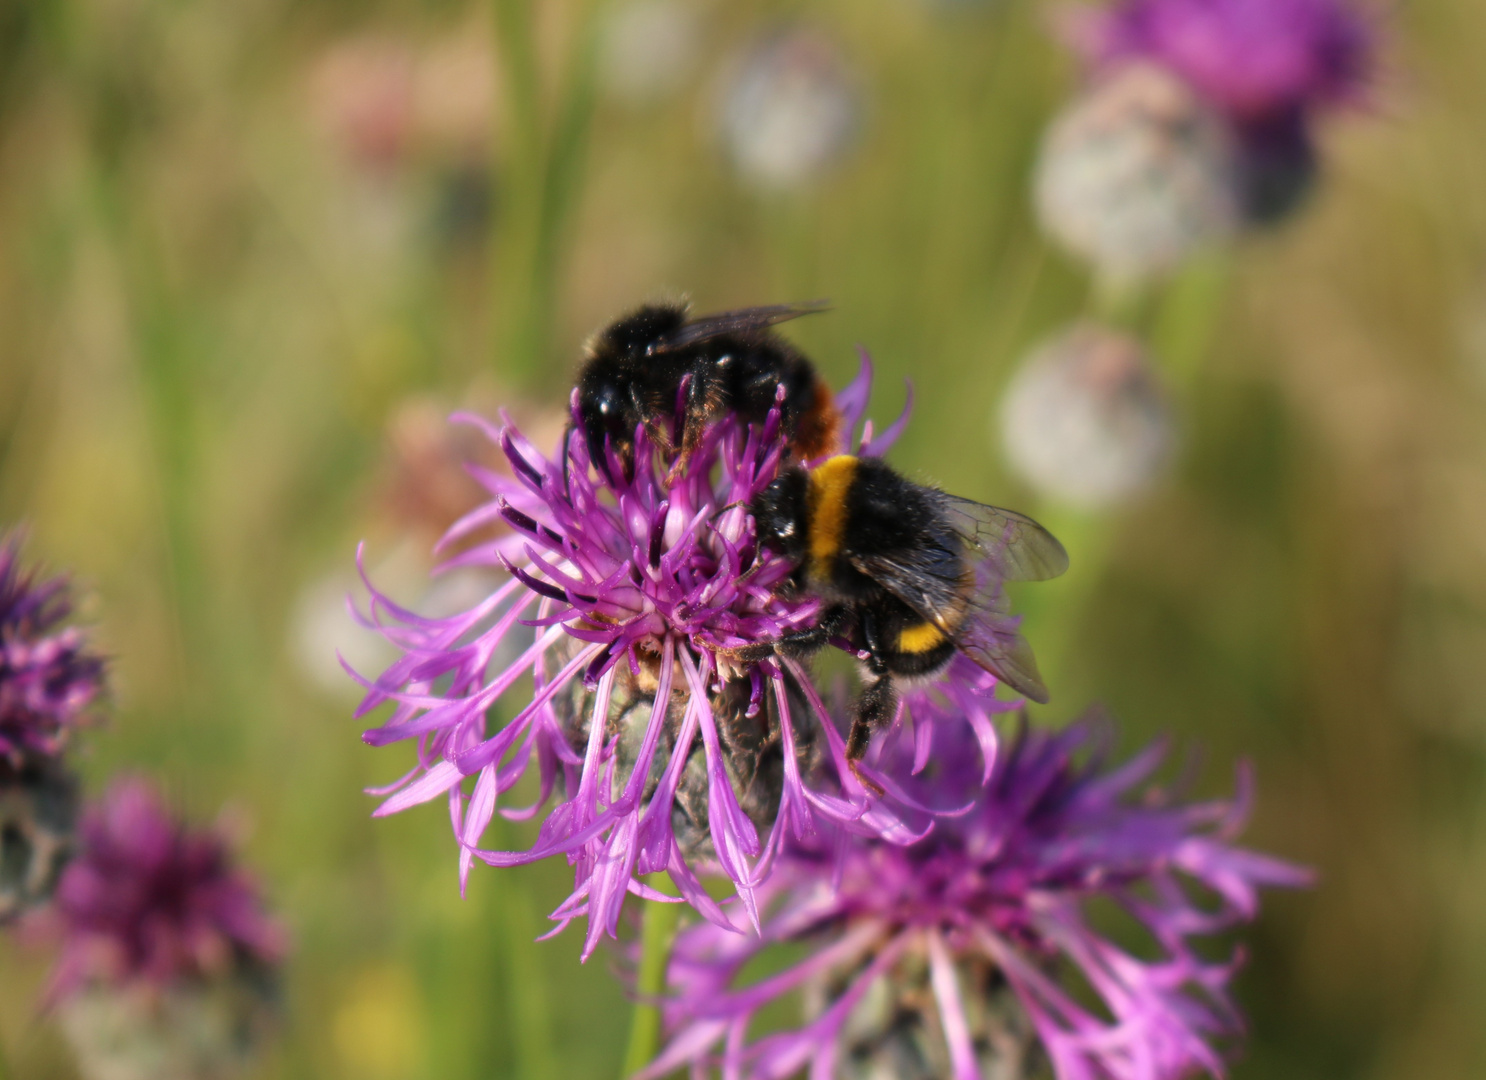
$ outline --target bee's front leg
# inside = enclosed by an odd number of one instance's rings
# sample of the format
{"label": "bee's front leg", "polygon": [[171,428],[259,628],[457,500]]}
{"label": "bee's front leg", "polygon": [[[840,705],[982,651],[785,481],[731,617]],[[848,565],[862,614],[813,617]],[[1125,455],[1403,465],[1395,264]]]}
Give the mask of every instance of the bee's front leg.
{"label": "bee's front leg", "polygon": [[754,663],[775,655],[790,659],[805,659],[822,649],[830,639],[838,634],[845,624],[847,615],[845,608],[837,606],[826,609],[813,627],[787,635],[774,641],[757,643],[723,651],[728,658],[743,663]]}
{"label": "bee's front leg", "polygon": [[670,449],[677,454],[666,479],[669,485],[674,485],[686,471],[691,457],[699,445],[708,425],[722,415],[724,408],[724,399],[720,382],[715,373],[702,364],[698,364],[687,374],[672,432]]}

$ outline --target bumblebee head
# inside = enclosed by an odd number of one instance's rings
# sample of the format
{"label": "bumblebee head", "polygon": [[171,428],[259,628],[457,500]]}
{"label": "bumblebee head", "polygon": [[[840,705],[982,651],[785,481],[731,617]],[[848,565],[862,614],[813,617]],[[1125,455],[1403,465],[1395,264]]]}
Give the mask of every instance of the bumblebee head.
{"label": "bumblebee head", "polygon": [[802,561],[808,550],[808,475],[804,469],[797,466],[785,470],[750,502],[749,510],[756,523],[757,536],[763,545],[794,561]]}

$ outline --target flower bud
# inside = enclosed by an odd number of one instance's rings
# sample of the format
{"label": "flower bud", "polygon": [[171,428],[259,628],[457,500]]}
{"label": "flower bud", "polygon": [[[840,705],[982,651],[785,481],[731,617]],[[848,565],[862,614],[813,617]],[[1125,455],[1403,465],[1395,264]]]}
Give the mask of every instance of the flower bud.
{"label": "flower bud", "polygon": [[77,812],[77,782],[55,759],[32,758],[19,767],[0,756],[0,925],[48,898],[71,851]]}
{"label": "flower bud", "polygon": [[816,178],[844,154],[856,134],[860,110],[858,95],[838,50],[831,41],[814,33],[794,30],[765,41],[746,58],[726,88],[721,106],[720,132],[728,154],[742,177],[761,188],[795,187]]}
{"label": "flower bud", "polygon": [[1170,270],[1195,252],[1231,235],[1240,216],[1233,149],[1227,128],[1217,114],[1179,78],[1152,64],[1129,64],[1113,71],[1058,116],[1045,138],[1035,178],[1036,207],[1045,229],[1069,250],[1091,261],[1102,274],[1117,280],[1139,279]]}
{"label": "flower bud", "polygon": [[74,1051],[83,1080],[225,1080],[242,1075],[278,1019],[273,982],[241,974],[226,978],[184,982],[161,989],[142,985],[89,987],[68,998],[58,1011],[62,1028]]}
{"label": "flower bud", "polygon": [[234,866],[224,837],[215,830],[191,830],[167,813],[156,794],[140,780],[118,780],[102,800],[84,814],[79,830],[78,853],[62,876],[46,919],[60,937],[60,952],[45,999],[56,1010],[86,1080],[226,1080],[247,1066],[275,1021],[279,967],[285,951],[283,930],[263,910],[254,881]]}
{"label": "flower bud", "polygon": [[1000,412],[1004,448],[1013,467],[1032,485],[1055,499],[1090,509],[1115,504],[1143,490],[1160,474],[1170,457],[1175,439],[1175,423],[1164,392],[1141,344],[1132,337],[1096,324],[1081,324],[1037,348],[1009,384]]}
{"label": "flower bud", "polygon": [[[845,1080],[932,1080],[955,1075],[934,994],[929,966],[924,955],[908,954],[890,974],[873,980],[842,1028],[841,1077]],[[983,1080],[1021,1080],[1046,1074],[1046,1058],[1028,1014],[997,967],[974,955],[959,958],[956,968],[961,988],[961,1002],[979,1073]],[[822,1014],[835,996],[827,979],[819,979],[806,988],[806,1015]]]}

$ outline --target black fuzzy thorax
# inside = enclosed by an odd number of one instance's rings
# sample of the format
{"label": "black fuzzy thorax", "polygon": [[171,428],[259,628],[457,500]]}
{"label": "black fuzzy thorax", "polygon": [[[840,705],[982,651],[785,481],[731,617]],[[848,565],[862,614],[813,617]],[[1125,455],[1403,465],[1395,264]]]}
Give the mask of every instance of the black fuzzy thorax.
{"label": "black fuzzy thorax", "polygon": [[749,423],[762,423],[778,401],[785,433],[792,433],[817,399],[817,379],[808,360],[779,336],[765,329],[720,333],[685,344],[672,343],[689,325],[685,305],[645,305],[601,331],[588,346],[588,358],[577,378],[580,422],[592,459],[600,461],[605,439],[629,461],[637,428],[644,426],[665,451],[693,449],[706,426],[732,414]]}

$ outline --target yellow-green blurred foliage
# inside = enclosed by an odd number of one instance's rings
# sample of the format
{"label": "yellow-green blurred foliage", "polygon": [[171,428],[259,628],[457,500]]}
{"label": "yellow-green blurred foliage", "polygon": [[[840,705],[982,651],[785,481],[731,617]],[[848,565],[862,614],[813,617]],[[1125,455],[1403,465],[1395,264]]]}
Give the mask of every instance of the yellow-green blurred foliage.
{"label": "yellow-green blurred foliage", "polygon": [[[339,628],[356,541],[406,599],[421,591],[431,524],[388,493],[444,460],[428,411],[519,401],[561,407],[584,335],[625,306],[667,289],[688,291],[701,309],[829,296],[836,309],[790,330],[838,385],[865,343],[879,363],[878,416],[896,413],[903,375],[916,380],[917,414],[894,460],[965,495],[1036,509],[1004,470],[990,418],[1018,354],[1086,308],[1087,276],[1037,235],[1026,190],[1039,131],[1076,79],[1033,0],[806,0],[740,4],[696,0],[690,60],[649,96],[611,92],[602,77],[573,212],[559,229],[550,347],[534,361],[511,362],[530,194],[502,97],[492,8],[459,0],[3,0],[0,4],[0,524],[27,523],[31,556],[76,572],[97,637],[114,661],[113,718],[80,742],[80,765],[94,791],[118,767],[151,772],[198,817],[235,803],[257,826],[243,851],[295,933],[286,1029],[260,1076],[360,1080],[611,1077],[619,1070],[628,1012],[604,954],[580,968],[574,936],[533,944],[570,879],[564,864],[475,874],[461,901],[447,816],[437,803],[374,824],[362,788],[400,775],[411,751],[364,749],[332,651],[378,659]],[[1477,0],[1422,0],[1394,7],[1384,83],[1367,109],[1327,128],[1324,186],[1299,219],[1176,281],[1171,296],[1218,297],[1209,315],[1169,302],[1155,324],[1155,350],[1202,357],[1183,407],[1180,466],[1158,492],[1101,522],[1111,555],[1098,581],[1070,578],[1040,600],[1027,631],[1045,653],[1056,723],[1095,699],[1109,704],[1130,742],[1163,730],[1205,750],[1204,783],[1216,789],[1241,755],[1258,766],[1252,843],[1320,868],[1314,892],[1275,898],[1253,932],[1241,988],[1254,1036],[1235,1077],[1409,1080],[1486,1076],[1486,480],[1486,16]],[[783,18],[835,36],[863,102],[854,146],[829,172],[796,191],[760,191],[733,177],[711,129],[718,83],[738,49]],[[24,1080],[74,1077],[61,1036],[32,1005],[46,954],[0,947],[0,1036]],[[583,5],[535,2],[543,88],[560,77]],[[504,845],[529,843],[530,831],[500,825]],[[1081,604],[1071,632],[1059,596]]]}

